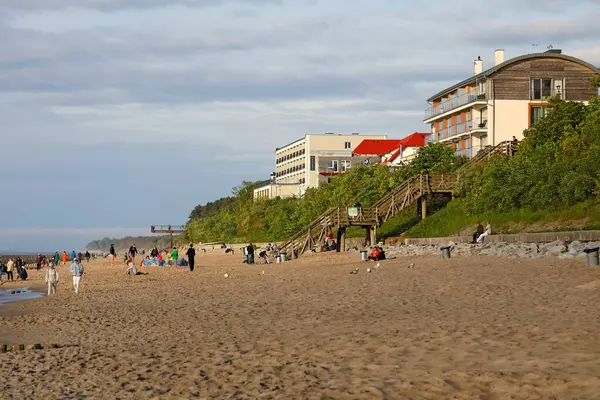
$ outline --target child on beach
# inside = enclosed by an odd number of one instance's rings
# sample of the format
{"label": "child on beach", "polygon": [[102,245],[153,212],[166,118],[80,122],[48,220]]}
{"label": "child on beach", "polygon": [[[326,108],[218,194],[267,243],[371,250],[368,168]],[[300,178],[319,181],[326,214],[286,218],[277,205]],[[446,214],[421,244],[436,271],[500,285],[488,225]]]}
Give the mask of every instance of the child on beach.
{"label": "child on beach", "polygon": [[46,269],[45,281],[48,285],[48,295],[55,294],[56,292],[57,283],[59,282],[59,274],[55,267],[53,266],[52,266]]}
{"label": "child on beach", "polygon": [[137,275],[137,268],[136,268],[132,258],[129,256],[128,255],[126,262],[128,267],[126,273],[128,275]]}

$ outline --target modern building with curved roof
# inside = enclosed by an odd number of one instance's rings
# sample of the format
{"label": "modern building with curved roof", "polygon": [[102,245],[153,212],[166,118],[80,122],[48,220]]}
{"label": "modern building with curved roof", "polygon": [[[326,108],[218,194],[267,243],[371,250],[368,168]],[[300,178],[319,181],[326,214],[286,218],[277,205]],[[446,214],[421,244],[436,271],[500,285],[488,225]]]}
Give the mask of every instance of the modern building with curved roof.
{"label": "modern building with curved roof", "polygon": [[496,50],[494,66],[483,71],[483,60],[479,57],[474,62],[474,75],[437,93],[428,99],[430,106],[425,112],[424,123],[430,124],[432,134],[427,138],[427,142],[443,142],[455,148],[457,153],[471,157],[487,145],[494,145],[502,141],[511,140],[513,136],[520,140],[523,136],[523,131],[530,127],[547,113],[549,99],[556,96],[569,101],[587,102],[599,93],[590,81],[598,72],[598,68],[587,62],[554,49],[541,53],[526,54],[504,61],[504,50]]}

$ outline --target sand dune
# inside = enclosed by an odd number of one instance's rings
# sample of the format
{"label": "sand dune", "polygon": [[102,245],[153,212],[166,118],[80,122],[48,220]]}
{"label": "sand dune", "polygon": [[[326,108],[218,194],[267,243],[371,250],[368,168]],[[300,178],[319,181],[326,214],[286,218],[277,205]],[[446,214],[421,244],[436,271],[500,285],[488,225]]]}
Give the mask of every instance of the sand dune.
{"label": "sand dune", "polygon": [[[600,270],[587,270],[579,260],[542,259],[456,258],[445,263],[438,257],[407,258],[385,261],[377,272],[366,273],[367,264],[358,262],[358,253],[314,255],[284,264],[244,266],[239,255],[199,254],[197,271],[191,273],[185,268],[147,268],[148,276],[125,277],[125,268],[97,261],[88,266],[78,296],[71,291],[67,268],[61,267],[62,277],[57,296],[0,306],[0,343],[55,343],[66,346],[55,349],[17,351],[0,354],[0,392],[5,398],[214,399],[592,399],[600,398],[600,284]],[[41,273],[34,272],[32,282],[41,283]],[[360,273],[349,274],[356,267]]]}

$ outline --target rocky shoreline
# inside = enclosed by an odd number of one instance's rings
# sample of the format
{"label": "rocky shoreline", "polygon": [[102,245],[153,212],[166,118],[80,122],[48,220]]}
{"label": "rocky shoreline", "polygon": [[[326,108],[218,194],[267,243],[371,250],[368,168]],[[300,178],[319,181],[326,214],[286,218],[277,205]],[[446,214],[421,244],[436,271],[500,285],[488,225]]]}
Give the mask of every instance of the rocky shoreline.
{"label": "rocky shoreline", "polygon": [[[448,242],[446,246],[451,246],[451,256],[464,256],[481,255],[497,257],[508,256],[508,257],[531,258],[550,256],[565,258],[585,257],[585,249],[596,248],[600,247],[600,242],[588,242],[574,241],[570,242],[558,241],[553,242],[541,244],[531,243],[505,243],[501,242],[497,243],[471,244]],[[445,246],[436,245],[394,245],[390,246],[383,246],[387,257],[410,256],[418,256],[436,254],[440,254],[440,248]]]}

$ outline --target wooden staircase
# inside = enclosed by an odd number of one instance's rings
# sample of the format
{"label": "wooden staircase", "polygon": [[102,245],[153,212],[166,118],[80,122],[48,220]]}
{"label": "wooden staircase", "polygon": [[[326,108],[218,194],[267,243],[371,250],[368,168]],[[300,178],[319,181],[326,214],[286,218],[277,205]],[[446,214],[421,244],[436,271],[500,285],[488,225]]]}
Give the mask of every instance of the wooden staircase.
{"label": "wooden staircase", "polygon": [[492,157],[501,156],[505,157],[514,155],[512,142],[501,142],[496,147],[488,146],[462,166],[455,173],[441,174],[429,174],[426,170],[406,180],[376,202],[368,207],[361,207],[357,216],[351,218],[346,207],[341,205],[335,208],[328,210],[279,246],[280,253],[287,253],[289,258],[295,258],[323,243],[327,234],[337,231],[338,251],[344,251],[345,243],[345,231],[348,226],[359,226],[367,229],[369,240],[373,246],[375,239],[375,228],[381,225],[400,213],[415,202],[421,199],[421,212],[423,219],[426,214],[426,200],[428,196],[439,194],[452,195],[453,190],[460,178],[461,172],[477,164],[485,163]]}

